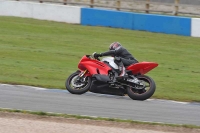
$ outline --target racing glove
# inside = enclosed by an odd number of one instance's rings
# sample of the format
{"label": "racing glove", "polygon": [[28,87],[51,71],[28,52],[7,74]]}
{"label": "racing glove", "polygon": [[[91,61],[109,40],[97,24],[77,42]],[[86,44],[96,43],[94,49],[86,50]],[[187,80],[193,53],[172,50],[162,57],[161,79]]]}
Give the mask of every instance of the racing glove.
{"label": "racing glove", "polygon": [[95,53],[94,56],[95,58],[102,57],[102,54],[101,53],[97,54],[99,53]]}

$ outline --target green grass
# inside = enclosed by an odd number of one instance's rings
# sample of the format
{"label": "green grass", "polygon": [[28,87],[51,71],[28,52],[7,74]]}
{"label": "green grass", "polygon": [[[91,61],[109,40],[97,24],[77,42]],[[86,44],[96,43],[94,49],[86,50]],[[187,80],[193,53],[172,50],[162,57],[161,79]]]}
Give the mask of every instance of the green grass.
{"label": "green grass", "polygon": [[169,99],[183,101],[193,101],[200,102],[200,38],[195,38],[182,36],[161,34],[139,31],[101,27],[92,27],[88,26],[74,25],[63,23],[11,17],[0,17],[0,83],[21,84],[51,88],[65,89],[65,80],[70,74],[77,70],[77,65],[81,57],[86,54],[90,54],[94,52],[103,52],[107,50],[110,43],[114,41],[119,41],[125,47],[140,61],[151,61],[160,63],[158,67],[147,74],[154,79],[157,85],[157,89],[152,98]]}

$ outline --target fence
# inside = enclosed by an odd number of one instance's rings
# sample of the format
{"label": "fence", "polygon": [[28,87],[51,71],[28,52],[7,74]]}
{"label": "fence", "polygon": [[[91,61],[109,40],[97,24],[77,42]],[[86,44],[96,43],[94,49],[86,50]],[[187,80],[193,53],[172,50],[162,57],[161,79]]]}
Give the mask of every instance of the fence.
{"label": "fence", "polygon": [[171,34],[182,35],[187,36],[200,37],[200,18],[183,17],[177,16],[159,15],[155,14],[137,13],[128,12],[111,10],[84,7],[76,6],[68,6],[57,4],[48,4],[50,3],[43,4],[32,2],[20,2],[16,1],[0,0],[0,16],[12,16],[30,18],[45,20],[55,21],[62,22],[77,24],[95,26],[103,26],[117,28],[121,28],[133,30],[139,30],[153,32]]}
{"label": "fence", "polygon": [[[100,8],[104,8],[120,10],[125,11],[137,12],[154,13],[164,14],[177,15],[200,16],[200,6],[200,1],[197,0],[192,1],[194,2],[190,2],[192,4],[188,4],[188,2],[181,0],[163,0],[162,2],[158,0],[15,0],[18,1],[31,1],[43,3],[55,3],[67,5],[76,5],[88,7],[93,8],[97,7]],[[199,2],[199,4],[197,4],[195,3],[197,3]]]}

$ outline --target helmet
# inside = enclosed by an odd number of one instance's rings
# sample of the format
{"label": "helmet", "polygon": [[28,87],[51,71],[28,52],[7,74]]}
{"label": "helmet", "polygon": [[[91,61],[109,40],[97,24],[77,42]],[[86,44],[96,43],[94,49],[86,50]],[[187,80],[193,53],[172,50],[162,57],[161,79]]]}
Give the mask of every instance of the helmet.
{"label": "helmet", "polygon": [[114,42],[110,44],[109,49],[110,50],[116,50],[118,47],[123,46],[118,42]]}

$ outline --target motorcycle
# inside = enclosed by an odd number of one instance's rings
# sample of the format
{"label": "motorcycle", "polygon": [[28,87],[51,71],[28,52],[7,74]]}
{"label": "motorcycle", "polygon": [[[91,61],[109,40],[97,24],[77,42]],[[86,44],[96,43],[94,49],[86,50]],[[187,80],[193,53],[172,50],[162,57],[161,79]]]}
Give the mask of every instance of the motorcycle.
{"label": "motorcycle", "polygon": [[94,57],[94,53],[91,55],[84,55],[81,59],[78,65],[79,70],[78,70],[70,75],[67,79],[65,83],[66,88],[70,93],[75,94],[81,94],[85,93],[89,91],[95,93],[107,94],[114,95],[123,96],[128,95],[131,99],[136,100],[145,100],[151,97],[154,93],[156,89],[156,85],[153,79],[145,74],[152,70],[153,69],[159,65],[155,62],[140,62],[126,67],[126,74],[122,79],[114,81],[115,77],[117,76],[119,72],[119,68],[118,67],[115,63],[113,57],[104,57],[101,61],[98,57]]}

